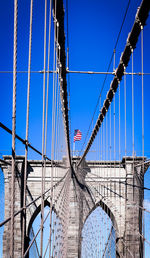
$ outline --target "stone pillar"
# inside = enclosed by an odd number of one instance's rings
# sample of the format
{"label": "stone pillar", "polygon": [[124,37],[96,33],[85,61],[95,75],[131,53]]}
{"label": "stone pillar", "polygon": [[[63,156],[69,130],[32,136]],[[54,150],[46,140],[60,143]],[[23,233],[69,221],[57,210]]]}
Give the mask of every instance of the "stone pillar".
{"label": "stone pillar", "polygon": [[67,253],[67,258],[73,258],[77,257],[80,258],[81,256],[81,248],[82,238],[83,218],[83,205],[84,195],[86,195],[87,194],[85,188],[85,177],[86,173],[83,171],[81,171],[83,166],[85,166],[85,160],[77,171],[76,167],[72,171],[72,177],[70,189],[70,193],[69,212],[69,218],[68,233],[68,237],[67,248],[68,246]]}
{"label": "stone pillar", "polygon": [[[144,183],[144,170],[142,165],[139,166],[139,163],[142,162],[142,158],[138,157],[138,158],[127,157],[126,160],[124,157],[123,162],[125,167],[126,173],[126,187],[125,196],[126,200],[125,219],[125,225],[124,244],[125,242],[124,251],[124,257],[128,258],[133,256],[135,258],[142,258],[143,256],[143,248],[142,227],[142,209],[139,208],[143,206],[144,194],[144,190],[140,187],[143,187]],[[139,186],[139,188],[137,187],[135,186]]]}
{"label": "stone pillar", "polygon": [[[9,218],[11,214],[10,212],[11,210],[11,166],[7,165],[2,165],[3,172],[4,174],[5,194],[5,219]],[[14,222],[14,257],[21,258],[21,213],[15,217]],[[17,162],[17,168],[15,180],[15,212],[19,210],[20,210],[21,206],[21,189],[20,191],[21,185],[21,173],[23,158],[20,158]],[[10,257],[10,220],[9,222],[5,224],[4,228],[3,241],[3,258],[7,258]],[[6,157],[5,160],[10,163],[11,163],[11,157]]]}
{"label": "stone pillar", "polygon": [[[86,185],[85,180],[85,178],[89,169],[87,165],[85,160],[83,160],[82,163],[78,169],[75,167],[73,171],[72,178],[72,186],[73,184],[72,192],[73,197],[74,195],[74,200],[71,201],[71,199],[70,200],[70,206],[73,208],[70,210],[70,214],[72,214],[72,218],[71,220],[74,225],[74,227],[72,227],[72,236],[74,235],[75,238],[73,242],[69,244],[69,240],[67,245],[74,245],[74,248],[76,248],[76,253],[72,254],[72,256],[68,253],[66,258],[75,257],[81,258],[82,240],[82,231],[84,223],[84,219],[86,216],[88,212],[90,212],[93,207],[94,203]],[[72,201],[72,205],[71,204],[71,203]]]}
{"label": "stone pillar", "polygon": [[70,192],[69,209],[69,215],[68,232],[67,249],[67,253],[66,257],[69,258],[79,257],[78,256],[78,241],[79,223],[79,213],[78,204],[75,193],[74,188],[74,184],[73,180],[71,180],[70,187]]}

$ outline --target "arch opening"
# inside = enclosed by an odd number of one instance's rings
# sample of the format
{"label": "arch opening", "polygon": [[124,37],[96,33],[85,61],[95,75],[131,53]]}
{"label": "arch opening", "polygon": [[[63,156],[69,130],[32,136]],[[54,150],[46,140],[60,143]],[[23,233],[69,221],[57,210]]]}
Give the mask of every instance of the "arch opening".
{"label": "arch opening", "polygon": [[90,214],[87,218],[83,226],[82,232],[81,234],[82,238],[81,249],[81,256],[82,258],[91,257],[99,258],[106,257],[110,257],[115,258],[116,256],[116,230],[113,222],[109,216],[100,205],[95,207],[95,208]]}
{"label": "arch opening", "polygon": [[[51,222],[52,226],[51,233],[51,244],[50,241],[50,204],[49,206],[46,202],[44,209],[44,217],[45,223],[44,221],[43,236],[43,257],[48,258],[50,252],[50,257],[59,257],[62,251],[61,241],[62,235],[62,226],[61,221],[57,214],[57,213],[53,208],[52,213],[52,218]],[[30,245],[36,234],[40,228],[41,226],[41,213],[40,206],[39,206],[33,215],[29,224],[28,231],[28,236],[29,242],[28,240],[28,245]],[[40,255],[41,235],[41,231],[40,231],[36,238],[36,239],[33,244],[29,251],[28,257],[30,258],[35,257],[41,257]]]}

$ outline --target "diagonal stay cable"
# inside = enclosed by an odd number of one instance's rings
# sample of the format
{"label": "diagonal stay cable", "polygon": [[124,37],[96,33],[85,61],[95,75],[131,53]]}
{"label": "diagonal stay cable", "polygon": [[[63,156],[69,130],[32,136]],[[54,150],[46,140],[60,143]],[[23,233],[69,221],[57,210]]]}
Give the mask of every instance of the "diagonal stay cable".
{"label": "diagonal stay cable", "polygon": [[[106,196],[102,195],[93,185],[90,187],[94,188],[97,193],[100,193],[98,194],[102,196],[101,197],[104,201],[106,198]],[[129,252],[132,257],[133,257],[133,255],[130,251],[129,248],[127,251]],[[113,224],[113,227],[115,231],[116,233],[117,231],[117,230]],[[121,240],[125,247],[125,243],[123,239],[121,239]],[[94,197],[94,194],[92,190],[90,189],[93,195]],[[105,204],[103,201],[104,205],[105,205]],[[124,257],[122,256],[121,256],[122,258]],[[101,204],[100,206],[102,207]],[[117,242],[116,245],[118,244]],[[111,217],[110,216],[110,218],[111,218]]]}
{"label": "diagonal stay cable", "polygon": [[[68,188],[68,184],[67,177],[63,185],[63,186],[60,191],[58,195],[56,197],[56,201],[54,201],[54,206],[55,208],[56,204],[60,198],[61,194],[62,195],[60,203],[57,209],[58,210],[58,214],[60,213],[61,207],[62,206],[63,208],[63,204],[62,203],[65,198],[66,194],[66,189]],[[47,243],[43,257],[44,258],[45,258],[48,248],[51,242],[51,238],[50,236],[47,242]],[[70,176],[70,174],[67,175]]]}
{"label": "diagonal stay cable", "polygon": [[[30,148],[37,153],[42,156],[42,153],[30,144],[29,141],[27,144],[26,140],[25,140],[16,134],[15,135],[16,139],[17,139],[23,143],[24,145],[28,145],[29,149]],[[10,134],[12,134],[12,130],[11,130],[2,123],[0,121],[0,127],[2,128]],[[50,161],[52,160],[50,158],[46,156],[45,158]]]}
{"label": "diagonal stay cable", "polygon": [[[27,254],[34,242],[35,240],[36,242],[36,238],[39,233],[40,233],[41,229],[41,227],[40,227],[36,234],[35,234],[33,239],[29,246],[24,255],[25,258]],[[64,178],[68,175],[68,171],[70,170],[68,170],[62,179],[53,186],[56,187],[60,182],[60,181],[62,182]],[[49,210],[49,212],[45,219],[44,218],[43,225],[47,219],[50,212]],[[36,201],[34,200],[29,204],[26,206],[28,207],[33,203]],[[50,189],[49,189],[43,194],[45,195]],[[37,201],[40,197],[41,199],[41,195],[37,198],[36,199]],[[50,195],[48,195],[45,200],[46,200],[48,199]],[[22,209],[16,214],[16,215],[20,213],[22,210]],[[7,218],[7,221],[6,220],[5,223],[3,223],[3,226],[6,222],[7,222],[9,221]],[[66,180],[65,180],[63,185],[65,184]],[[59,197],[59,195],[57,199],[58,201]],[[0,225],[1,227],[2,222]]]}
{"label": "diagonal stay cable", "polygon": [[[135,204],[135,202],[133,202],[133,203],[128,201],[130,200],[117,193],[112,190],[112,188],[106,187],[105,186],[105,185],[101,183],[94,180],[93,179],[94,182],[99,184],[100,185],[104,188],[105,188],[111,192],[112,192],[119,197],[125,200],[126,202],[127,200],[129,204],[134,206],[148,213],[150,213],[150,210],[148,210],[145,208],[139,205]],[[92,186],[95,190],[96,192],[102,196],[102,194],[98,192],[98,191],[92,184]],[[111,181],[114,182],[118,182],[116,181]],[[87,186],[89,182],[90,185],[90,183],[89,181],[87,184]],[[129,186],[133,186],[131,185],[129,184]],[[119,180],[118,183],[120,183]],[[125,182],[120,182],[123,183]],[[126,183],[125,184],[126,186]]]}
{"label": "diagonal stay cable", "polygon": [[[41,193],[37,198],[33,200],[28,204],[27,203],[26,207],[22,207],[21,209],[16,212],[15,211],[14,217],[21,213],[24,209],[26,209],[31,206],[31,205],[37,201],[41,198]],[[65,176],[61,178],[53,187],[56,187],[64,180],[68,173],[68,170],[65,175],[63,175]],[[1,227],[7,223],[9,220],[10,222],[11,217],[8,218],[4,220],[4,221],[0,223],[0,227]],[[43,193],[43,196],[47,194],[51,189],[51,187]],[[47,196],[46,198],[48,198]]]}
{"label": "diagonal stay cable", "polygon": [[[41,226],[39,229],[32,240],[25,253],[23,257],[26,257],[31,247],[35,241],[36,237],[37,237],[41,230]],[[45,223],[50,213],[50,211],[49,211],[46,216],[43,222],[43,225]]]}
{"label": "diagonal stay cable", "polygon": [[[37,240],[35,238],[35,245],[36,251],[38,258],[40,258],[40,256],[38,246]],[[31,231],[34,238],[35,236],[35,235],[33,227],[31,227]]]}
{"label": "diagonal stay cable", "polygon": [[[150,190],[150,188],[145,187],[136,185],[137,184],[130,184],[123,181],[118,181],[109,179],[109,182],[115,182],[119,184],[124,184],[130,186],[131,186],[144,190]],[[91,172],[90,173],[90,174],[96,176],[96,178],[103,179],[105,179],[105,177],[101,177]]]}

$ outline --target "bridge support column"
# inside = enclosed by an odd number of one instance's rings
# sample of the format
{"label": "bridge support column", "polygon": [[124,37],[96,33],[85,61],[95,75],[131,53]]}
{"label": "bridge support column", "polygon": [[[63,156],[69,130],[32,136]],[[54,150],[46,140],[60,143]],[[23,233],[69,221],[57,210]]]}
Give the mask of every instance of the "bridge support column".
{"label": "bridge support column", "polygon": [[[142,158],[136,158],[134,159],[130,157],[130,158],[123,159],[123,163],[125,164],[126,176],[126,189],[125,193],[126,203],[125,216],[125,220],[124,249],[123,247],[124,251],[123,257],[130,258],[128,257],[141,258],[143,257],[143,248],[142,227],[142,210],[143,209],[139,208],[143,206],[144,195],[144,191],[142,188],[144,184],[144,167],[138,163],[142,162]],[[139,188],[137,187],[135,186],[139,186]]]}
{"label": "bridge support column", "polygon": [[67,249],[67,253],[66,257],[69,258],[78,257],[78,240],[79,222],[79,216],[78,203],[76,199],[74,188],[74,183],[72,179],[70,186],[70,193],[69,210],[69,216],[68,233]]}
{"label": "bridge support column", "polygon": [[[85,197],[87,194],[85,187],[85,178],[86,174],[84,171],[78,170],[77,171],[75,167],[72,172],[72,176],[70,192],[70,200],[69,204],[70,214],[69,218],[68,235],[68,241],[67,245],[68,247],[67,254],[66,258],[73,258],[77,257],[80,258],[81,256],[82,236],[83,220],[84,212],[83,201]],[[85,164],[85,160],[82,164],[81,168],[86,165]]]}
{"label": "bridge support column", "polygon": [[[10,214],[11,208],[11,166],[6,165],[2,165],[3,173],[4,171],[5,189],[5,217],[6,219],[10,217],[12,215]],[[14,222],[14,257],[21,258],[21,214],[20,214],[15,217]],[[16,171],[15,182],[15,212],[21,209],[21,182],[20,178],[21,174],[23,160],[21,159],[22,160],[18,160],[17,165],[18,171]],[[10,235],[10,220],[9,222],[5,224],[4,228],[3,239],[3,258],[7,258],[10,257],[10,240],[11,242]],[[6,160],[11,163],[11,157]]]}

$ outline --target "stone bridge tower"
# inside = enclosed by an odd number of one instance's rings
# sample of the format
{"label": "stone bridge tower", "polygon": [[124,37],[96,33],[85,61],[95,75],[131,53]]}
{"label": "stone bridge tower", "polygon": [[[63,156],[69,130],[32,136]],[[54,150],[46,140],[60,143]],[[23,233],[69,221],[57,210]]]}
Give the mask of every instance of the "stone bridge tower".
{"label": "stone bridge tower", "polygon": [[[138,157],[134,158],[130,157],[125,157],[121,162],[107,161],[84,161],[80,167],[76,170],[76,158],[72,159],[73,168],[70,170],[68,180],[70,186],[68,198],[68,207],[66,211],[68,217],[66,241],[67,245],[63,251],[63,255],[69,258],[81,257],[82,229],[87,218],[96,207],[100,205],[111,219],[116,231],[116,257],[131,257],[131,253],[135,257],[143,257],[142,221],[142,210],[144,195],[143,185],[144,181],[144,173],[146,168],[141,165],[142,158]],[[42,161],[38,161],[33,160],[28,161],[27,198],[27,203],[28,203],[37,198],[41,192],[41,185]],[[22,206],[23,200],[23,182],[24,160],[24,156],[17,156],[16,159],[15,199],[15,211],[19,211]],[[5,180],[5,218],[10,217],[10,204],[11,182],[11,166],[7,165],[1,164]],[[40,205],[41,203],[40,198],[27,209],[27,213],[26,234],[27,234],[26,245],[29,245],[29,233],[33,222],[40,210]],[[15,217],[15,257],[21,257],[21,242],[22,220],[21,213]],[[3,257],[8,258],[9,256],[10,224],[6,223],[4,228],[3,243]],[[61,178],[65,176],[66,170],[63,165],[65,163],[62,161],[57,163],[57,174],[54,178],[54,183],[57,183]],[[45,181],[45,190],[49,189],[51,171],[52,167],[50,162],[47,162]],[[4,160],[11,163],[11,156],[4,156]],[[58,195],[61,188],[61,184],[56,187]],[[44,205],[49,205],[47,193],[47,201]],[[91,191],[89,185],[93,185],[92,192]],[[139,187],[133,187],[133,184],[137,186]],[[56,204],[55,208],[58,213]],[[112,189],[111,191],[107,189]]]}

